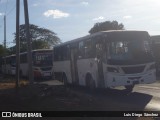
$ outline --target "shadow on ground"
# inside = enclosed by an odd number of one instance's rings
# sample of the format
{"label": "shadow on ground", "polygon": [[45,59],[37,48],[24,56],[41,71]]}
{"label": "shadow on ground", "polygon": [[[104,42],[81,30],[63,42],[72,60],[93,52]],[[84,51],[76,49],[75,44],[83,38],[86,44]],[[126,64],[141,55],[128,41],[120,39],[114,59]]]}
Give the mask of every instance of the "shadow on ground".
{"label": "shadow on ground", "polygon": [[[0,89],[0,110],[3,111],[57,111],[142,111],[144,110],[146,105],[151,101],[152,97],[153,96],[141,93],[133,92],[129,93],[123,90],[112,89],[98,89],[94,91],[89,91],[88,89],[81,87],[68,87],[61,85],[57,85],[51,86],[43,84],[38,84],[38,83],[30,86],[26,84],[22,84],[19,89],[15,89],[15,82],[4,82],[3,80],[3,82],[0,83],[0,87],[4,89]],[[79,120],[83,119],[90,120],[105,120],[109,118],[103,117],[96,117],[94,118],[90,117],[76,118],[78,117],[66,118],[62,118],[56,117],[58,118],[54,118],[54,120],[62,120],[60,119],[70,120],[74,119],[75,120]],[[132,118],[133,120],[137,120],[137,118]],[[121,119],[119,118],[111,118],[114,119]],[[127,120],[129,118],[123,118],[124,120],[126,119]]]}

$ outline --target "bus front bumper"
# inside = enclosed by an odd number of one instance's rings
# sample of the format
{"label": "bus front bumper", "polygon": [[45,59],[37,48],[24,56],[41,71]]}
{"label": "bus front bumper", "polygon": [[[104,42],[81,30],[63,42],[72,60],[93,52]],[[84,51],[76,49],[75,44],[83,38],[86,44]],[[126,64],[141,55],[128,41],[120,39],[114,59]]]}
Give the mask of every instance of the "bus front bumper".
{"label": "bus front bumper", "polygon": [[131,85],[142,84],[147,84],[152,83],[156,81],[156,71],[151,71],[149,72],[148,72],[144,74],[145,73],[141,74],[135,74],[137,75],[132,74],[128,74],[124,75],[109,73],[105,76],[107,76],[107,79],[105,81],[105,86],[106,88],[110,87],[123,86]]}

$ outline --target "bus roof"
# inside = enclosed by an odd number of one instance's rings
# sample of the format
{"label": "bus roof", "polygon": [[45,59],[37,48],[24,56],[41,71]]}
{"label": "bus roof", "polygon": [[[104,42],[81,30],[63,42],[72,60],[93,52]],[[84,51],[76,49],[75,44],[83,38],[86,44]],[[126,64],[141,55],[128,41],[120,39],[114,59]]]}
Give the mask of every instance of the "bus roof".
{"label": "bus roof", "polygon": [[88,39],[98,35],[108,34],[112,35],[110,34],[120,33],[124,32],[123,33],[127,32],[125,33],[130,32],[134,32],[137,33],[138,32],[149,33],[146,31],[132,30],[109,30],[107,31],[103,31],[97,32],[93,34],[84,36],[85,37],[82,37],[68,41],[54,46],[55,47],[57,47],[65,45],[72,43],[78,42],[84,40],[84,39]]}
{"label": "bus roof", "polygon": [[[54,51],[51,49],[35,49],[37,50],[32,50],[32,52],[45,51]],[[5,57],[2,58],[6,58],[16,56],[16,54],[11,54],[13,55],[9,55]],[[23,52],[21,53],[20,54],[20,55],[25,54],[28,52]]]}

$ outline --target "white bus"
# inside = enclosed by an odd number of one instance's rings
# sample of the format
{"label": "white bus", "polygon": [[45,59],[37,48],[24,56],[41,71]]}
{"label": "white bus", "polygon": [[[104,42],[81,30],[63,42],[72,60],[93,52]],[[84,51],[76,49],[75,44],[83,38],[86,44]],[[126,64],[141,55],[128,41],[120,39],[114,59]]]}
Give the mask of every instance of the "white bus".
{"label": "white bus", "polygon": [[11,56],[2,57],[2,73],[4,74],[11,75],[15,75],[15,70],[16,60],[16,56],[14,55],[9,55]]}
{"label": "white bus", "polygon": [[54,58],[53,66],[54,68],[55,78],[63,80],[67,84],[73,84],[77,85],[86,86],[90,88],[110,88],[118,86],[125,86],[125,89],[132,90],[135,84],[141,84],[152,83],[156,81],[156,76],[155,63],[153,59],[152,52],[150,48],[150,37],[147,31],[126,31],[116,30],[114,31],[104,31],[100,32],[80,38],[67,42],[58,45],[53,48]]}
{"label": "white bus", "polygon": [[[37,49],[39,50],[34,50],[32,51],[33,67],[34,78],[37,79],[47,77],[52,77],[52,71],[53,63],[52,65],[53,59],[53,54],[52,50],[48,49]],[[3,57],[2,72],[3,74],[14,75],[16,74],[16,55],[11,55],[9,56]],[[27,77],[28,75],[28,71],[29,71],[28,69],[27,54],[28,56],[27,52],[22,52],[24,53],[20,53],[20,76],[22,76]],[[6,60],[6,65],[5,63]]]}

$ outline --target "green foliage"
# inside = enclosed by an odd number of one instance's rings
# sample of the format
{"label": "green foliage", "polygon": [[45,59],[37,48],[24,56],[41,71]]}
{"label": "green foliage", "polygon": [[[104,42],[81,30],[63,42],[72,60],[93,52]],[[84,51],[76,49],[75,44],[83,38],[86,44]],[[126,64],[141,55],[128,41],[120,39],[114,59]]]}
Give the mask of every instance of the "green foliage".
{"label": "green foliage", "polygon": [[3,57],[4,55],[8,55],[9,53],[8,49],[4,48],[4,46],[2,45],[0,45],[0,57]]}
{"label": "green foliage", "polygon": [[9,48],[8,47],[9,55],[17,53],[16,52],[16,46],[13,46]]}
{"label": "green foliage", "polygon": [[4,45],[0,45],[0,56],[3,56],[5,51],[4,47],[2,46]]}
{"label": "green foliage", "polygon": [[32,43],[32,47],[37,49],[41,49],[44,48],[49,49],[50,47],[48,44],[48,42],[39,40],[34,41]]}
{"label": "green foliage", "polygon": [[[32,47],[33,51],[35,49],[41,49],[50,48],[50,47],[59,43],[61,43],[61,41],[54,32],[45,28],[41,28],[38,26],[32,24],[31,23],[29,27],[30,29],[30,37],[32,40]],[[23,25],[20,25],[20,51],[23,52],[27,50],[27,46],[26,33],[25,24],[21,24]],[[15,37],[14,41],[16,44],[16,33],[14,33]],[[13,48],[12,49],[15,53],[15,48]]]}
{"label": "green foliage", "polygon": [[101,31],[114,30],[123,30],[124,28],[124,26],[121,22],[120,24],[116,21],[106,21],[104,22],[96,23],[89,31],[90,35],[91,34]]}

